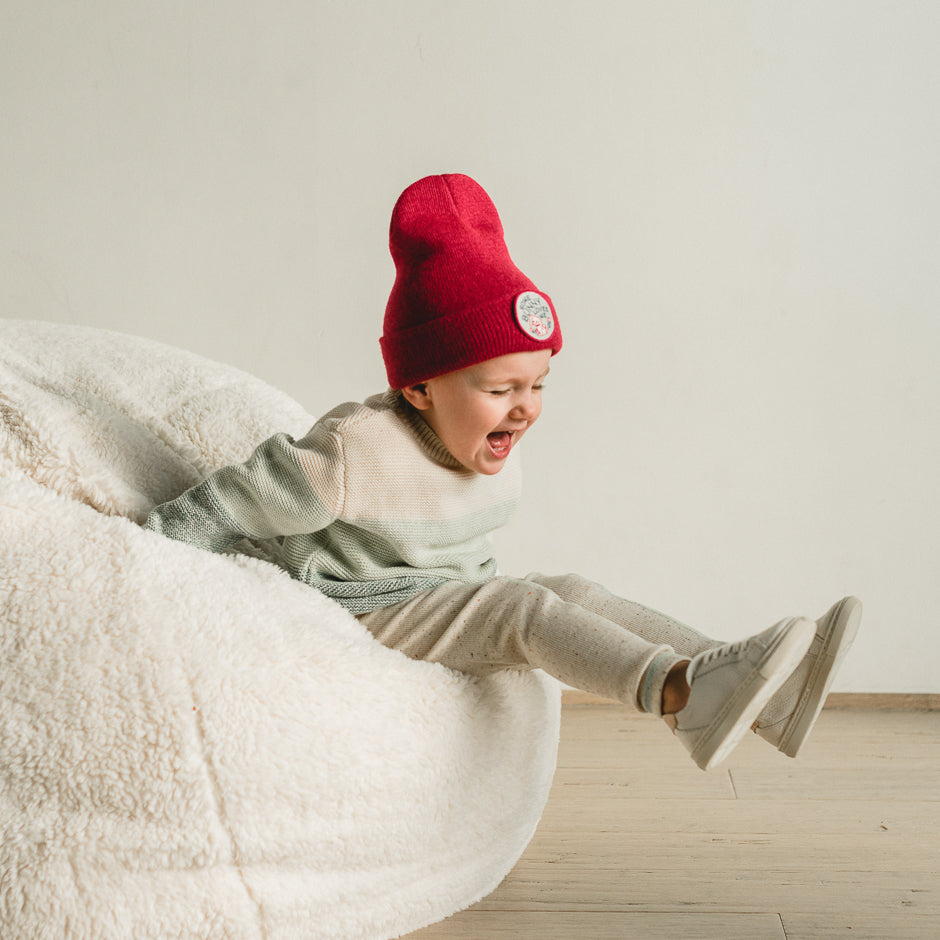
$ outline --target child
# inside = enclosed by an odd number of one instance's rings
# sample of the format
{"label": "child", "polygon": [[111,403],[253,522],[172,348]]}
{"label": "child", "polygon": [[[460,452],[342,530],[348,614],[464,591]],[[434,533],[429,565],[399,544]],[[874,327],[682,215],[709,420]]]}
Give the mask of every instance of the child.
{"label": "child", "polygon": [[818,622],[792,617],[744,641],[722,645],[660,614],[620,598],[579,576],[510,578],[497,576],[489,535],[512,515],[521,486],[515,448],[542,411],[541,389],[562,338],[554,305],[511,261],[496,208],[478,183],[461,174],[420,179],[402,194],[393,211],[389,240],[397,275],[386,309],[381,346],[390,386],[386,393],[330,410],[299,442],[281,433],[260,444],[245,464],[223,468],[192,489],[150,513],[147,528],[215,552],[225,551],[241,539],[283,536],[283,563],[291,575],[341,603],[381,642],[406,654],[478,676],[497,669],[542,668],[563,682],[664,717],[699,766],[708,770],[726,757],[750,727],[787,755],[796,756],[818,716],[836,670],[858,628],[862,606],[854,597],[841,600]]}

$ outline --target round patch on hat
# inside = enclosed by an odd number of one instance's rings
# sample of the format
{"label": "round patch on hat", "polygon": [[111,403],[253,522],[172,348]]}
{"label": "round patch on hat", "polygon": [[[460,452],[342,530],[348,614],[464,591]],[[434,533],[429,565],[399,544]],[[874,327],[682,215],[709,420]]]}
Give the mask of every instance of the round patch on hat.
{"label": "round patch on hat", "polygon": [[533,291],[524,291],[515,298],[514,304],[515,316],[518,324],[525,334],[536,341],[543,341],[551,337],[555,329],[555,323],[551,307],[544,297]]}

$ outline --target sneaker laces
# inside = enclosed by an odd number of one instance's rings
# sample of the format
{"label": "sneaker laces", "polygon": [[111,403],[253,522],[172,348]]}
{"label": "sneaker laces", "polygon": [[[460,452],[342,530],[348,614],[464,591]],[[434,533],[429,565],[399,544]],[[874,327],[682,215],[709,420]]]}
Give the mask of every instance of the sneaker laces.
{"label": "sneaker laces", "polygon": [[745,648],[752,638],[746,638],[738,641],[709,649],[696,657],[696,668],[707,665],[718,658],[729,654],[734,655],[741,653]]}

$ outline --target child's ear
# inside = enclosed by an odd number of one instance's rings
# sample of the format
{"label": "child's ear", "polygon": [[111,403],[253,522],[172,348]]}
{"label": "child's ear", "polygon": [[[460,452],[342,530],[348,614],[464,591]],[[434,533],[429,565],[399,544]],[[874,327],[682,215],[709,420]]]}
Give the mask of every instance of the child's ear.
{"label": "child's ear", "polygon": [[431,405],[431,400],[426,383],[420,383],[402,388],[401,391],[406,400],[415,408],[422,411],[427,410]]}

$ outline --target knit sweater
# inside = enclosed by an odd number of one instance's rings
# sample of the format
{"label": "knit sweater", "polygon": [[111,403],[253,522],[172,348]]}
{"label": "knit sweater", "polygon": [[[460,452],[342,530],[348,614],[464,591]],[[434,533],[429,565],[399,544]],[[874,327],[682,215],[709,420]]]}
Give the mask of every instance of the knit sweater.
{"label": "knit sweater", "polygon": [[300,441],[280,432],[259,445],[247,462],[220,469],[176,499],[155,508],[146,521],[146,528],[214,552],[224,552],[243,538],[283,537],[282,562],[293,577],[314,587],[356,614],[395,604],[449,580],[487,581],[497,572],[490,533],[509,519],[518,501],[521,476],[514,454],[498,475],[484,475],[465,469],[453,458],[427,423],[394,391],[356,403],[345,403],[323,416]]}

